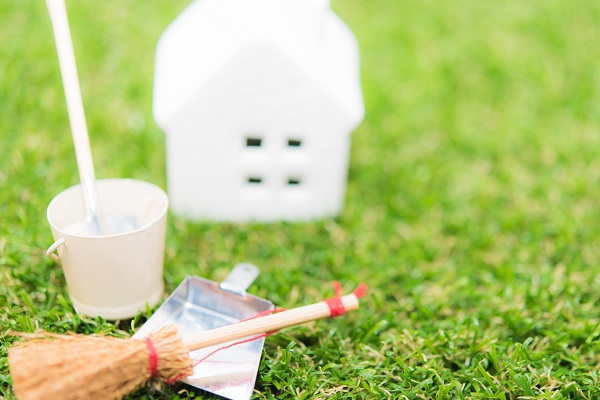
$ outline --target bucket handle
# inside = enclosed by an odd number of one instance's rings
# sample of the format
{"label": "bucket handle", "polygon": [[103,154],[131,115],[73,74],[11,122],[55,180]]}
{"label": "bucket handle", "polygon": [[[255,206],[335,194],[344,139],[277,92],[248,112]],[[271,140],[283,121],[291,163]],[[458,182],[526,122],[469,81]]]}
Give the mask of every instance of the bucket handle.
{"label": "bucket handle", "polygon": [[57,262],[61,262],[60,261],[59,257],[55,254],[55,251],[62,245],[66,243],[66,240],[62,237],[61,237],[57,240],[47,249],[46,254],[48,256]]}

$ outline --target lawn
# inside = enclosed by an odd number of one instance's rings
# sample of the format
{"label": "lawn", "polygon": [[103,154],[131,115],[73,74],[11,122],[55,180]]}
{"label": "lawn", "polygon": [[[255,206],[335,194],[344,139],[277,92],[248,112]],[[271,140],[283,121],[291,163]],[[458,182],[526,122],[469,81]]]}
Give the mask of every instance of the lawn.
{"label": "lawn", "polygon": [[[169,215],[165,265],[166,297],[189,273],[221,281],[235,262],[250,261],[263,271],[249,291],[286,308],[304,305],[333,295],[332,281],[339,280],[347,293],[364,281],[370,289],[359,310],[341,317],[286,330],[267,338],[255,393],[255,399],[365,399],[528,398],[549,399],[600,398],[600,186],[600,2],[586,0],[529,2],[517,1],[333,0],[333,7],[355,32],[360,44],[366,118],[352,137],[352,149],[345,208],[339,217],[306,223],[246,224],[191,223]],[[53,196],[79,182],[51,27],[43,0],[0,2],[0,141],[0,332],[44,330],[128,336],[141,326],[152,310],[117,324],[76,314],[71,306],[60,265],[44,255],[53,239],[44,213]],[[67,1],[97,177],[132,177],[166,187],[164,137],[151,116],[154,47],[161,32],[190,1]],[[139,389],[131,398],[215,398],[180,384],[160,389]],[[0,342],[0,395],[13,399],[6,355],[13,338],[1,337]]]}

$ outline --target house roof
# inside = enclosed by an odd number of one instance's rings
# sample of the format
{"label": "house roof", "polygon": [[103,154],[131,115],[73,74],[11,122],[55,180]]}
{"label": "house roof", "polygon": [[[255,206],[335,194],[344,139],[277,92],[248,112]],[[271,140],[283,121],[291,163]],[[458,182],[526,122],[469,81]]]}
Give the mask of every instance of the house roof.
{"label": "house roof", "polygon": [[[343,22],[330,10],[328,0],[196,0],[168,27],[161,37],[156,52],[154,99],[154,116],[159,126],[165,130],[190,113],[181,112],[204,90],[218,90],[220,80],[228,80],[223,71],[237,71],[237,75],[260,70],[269,71],[271,61],[278,68],[288,68],[308,82],[329,100],[332,109],[340,111],[351,130],[361,121],[364,113],[359,77],[358,47],[353,35]],[[289,91],[289,81],[282,78],[280,82],[269,82],[271,86],[284,92]],[[274,73],[264,79],[277,80],[282,74]],[[255,65],[250,66],[246,62],[251,59]]]}

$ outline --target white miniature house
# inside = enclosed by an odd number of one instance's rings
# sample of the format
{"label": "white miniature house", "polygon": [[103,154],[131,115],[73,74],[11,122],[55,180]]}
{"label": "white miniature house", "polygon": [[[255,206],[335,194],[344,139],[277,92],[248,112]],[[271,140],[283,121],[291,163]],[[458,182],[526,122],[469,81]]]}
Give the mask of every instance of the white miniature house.
{"label": "white miniature house", "polygon": [[351,133],[363,119],[364,109],[360,87],[358,46],[351,31],[330,8],[328,0],[196,0],[168,27],[159,40],[156,53],[153,111],[156,122],[166,133],[167,161],[167,184],[172,212],[193,220],[246,221],[307,220],[337,215],[343,206],[348,166]]}

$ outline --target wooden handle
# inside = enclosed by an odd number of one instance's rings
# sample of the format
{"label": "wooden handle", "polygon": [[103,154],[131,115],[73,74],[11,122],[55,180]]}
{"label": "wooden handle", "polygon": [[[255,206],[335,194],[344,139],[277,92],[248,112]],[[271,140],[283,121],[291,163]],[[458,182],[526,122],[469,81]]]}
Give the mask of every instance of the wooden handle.
{"label": "wooden handle", "polygon": [[[198,333],[190,336],[184,339],[184,345],[191,351],[216,345],[221,344],[259,334],[273,332],[288,327],[331,316],[331,311],[326,301],[317,303],[297,308],[262,317],[247,320],[223,327]],[[340,298],[341,301],[346,311],[357,309],[360,305],[356,294],[350,294]]]}

